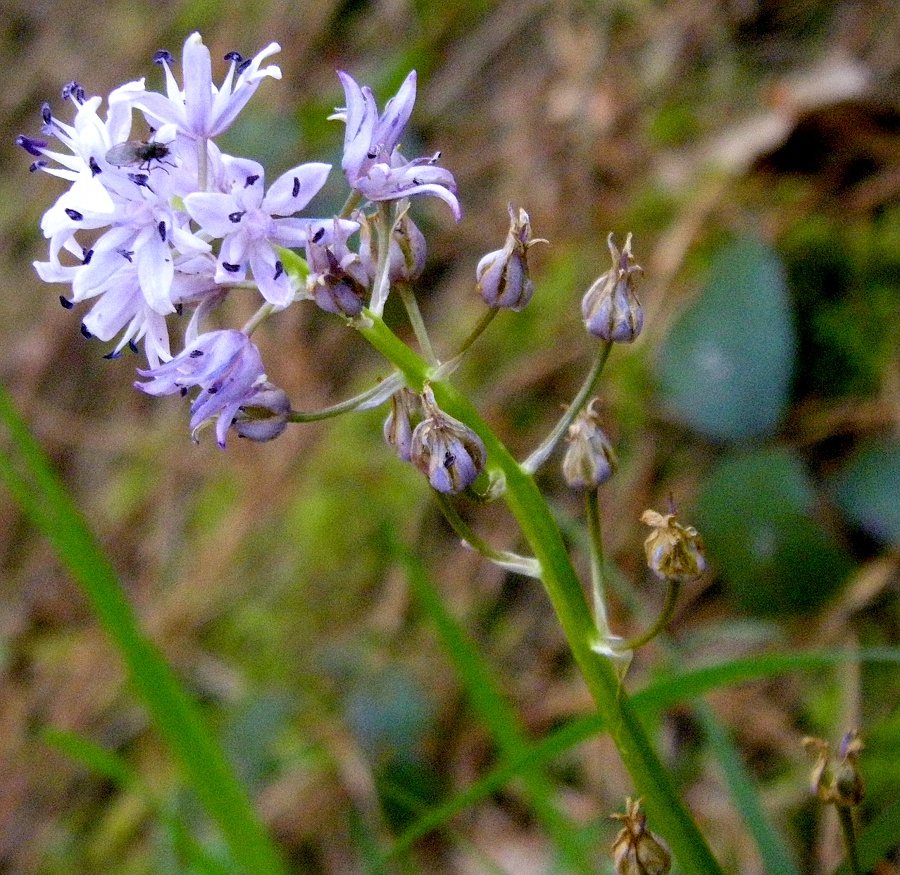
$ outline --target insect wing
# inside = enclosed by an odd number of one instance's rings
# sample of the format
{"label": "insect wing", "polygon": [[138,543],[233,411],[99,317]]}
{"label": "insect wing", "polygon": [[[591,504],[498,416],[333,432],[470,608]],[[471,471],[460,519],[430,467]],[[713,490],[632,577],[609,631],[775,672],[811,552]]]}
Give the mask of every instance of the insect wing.
{"label": "insect wing", "polygon": [[144,155],[145,144],[140,141],[132,140],[115,145],[107,151],[105,158],[107,162],[112,165],[118,167],[123,167],[139,163],[145,160]]}
{"label": "insect wing", "polygon": [[130,140],[113,146],[106,154],[106,161],[113,166],[122,167],[138,164],[146,163],[149,170],[149,163],[154,160],[160,161],[168,155],[170,150],[166,144],[155,142],[144,142],[137,140]]}

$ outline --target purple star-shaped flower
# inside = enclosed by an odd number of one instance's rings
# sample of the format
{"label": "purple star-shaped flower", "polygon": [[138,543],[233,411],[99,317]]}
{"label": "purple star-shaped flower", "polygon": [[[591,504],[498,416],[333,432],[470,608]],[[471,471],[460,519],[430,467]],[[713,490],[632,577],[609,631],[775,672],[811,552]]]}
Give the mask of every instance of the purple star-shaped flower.
{"label": "purple star-shaped flower", "polygon": [[[327,236],[333,223],[323,219],[289,218],[307,205],[324,184],[332,166],[321,163],[307,163],[288,170],[264,194],[264,169],[258,162],[224,156],[223,161],[231,176],[231,193],[213,192],[193,193],[184,198],[185,209],[204,231],[221,241],[216,282],[236,282],[244,280],[248,265],[264,298],[276,307],[285,307],[293,301],[294,291],[274,245],[290,248],[306,245],[311,227]],[[354,230],[357,224],[346,222]]]}
{"label": "purple star-shaped flower", "polygon": [[216,427],[217,442],[224,448],[227,432],[242,406],[257,397],[259,388],[266,380],[260,352],[247,335],[238,330],[219,330],[201,334],[171,361],[149,370],[137,370],[140,376],[149,378],[149,382],[136,382],[135,387],[148,394],[156,396],[178,393],[186,394],[189,389],[199,387],[201,391],[192,404],[190,425],[195,441],[197,431],[208,420],[218,416]]}
{"label": "purple star-shaped flower", "polygon": [[346,126],[342,166],[350,186],[371,201],[389,201],[419,194],[437,196],[449,205],[456,219],[460,219],[460,207],[456,195],[455,181],[449,170],[435,166],[439,155],[407,161],[399,152],[398,146],[413,109],[416,93],[416,74],[413,70],[406,78],[395,96],[389,100],[383,113],[379,115],[375,98],[367,86],[360,87],[352,77],[343,71],[337,71],[346,95],[346,107],[337,111],[331,118],[343,120]]}
{"label": "purple star-shaped flower", "polygon": [[194,140],[208,139],[223,133],[230,125],[255,92],[262,80],[267,77],[281,79],[281,69],[276,65],[260,66],[266,58],[280,51],[280,46],[273,42],[247,62],[234,51],[225,57],[232,63],[221,87],[217,88],[212,84],[211,57],[208,48],[203,44],[200,34],[195,32],[185,41],[182,59],[184,90],[180,89],[170,69],[172,59],[168,52],[158,52],[155,59],[165,67],[167,94],[145,91],[134,99],[133,104],[143,111],[151,125],[174,124],[178,132]]}

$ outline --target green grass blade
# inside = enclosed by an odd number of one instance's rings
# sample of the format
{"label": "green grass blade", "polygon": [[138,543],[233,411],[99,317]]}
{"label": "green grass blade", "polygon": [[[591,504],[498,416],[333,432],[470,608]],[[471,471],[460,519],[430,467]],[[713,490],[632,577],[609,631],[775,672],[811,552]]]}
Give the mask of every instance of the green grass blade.
{"label": "green grass blade", "polygon": [[747,681],[775,676],[792,671],[809,670],[851,662],[900,662],[900,648],[885,647],[854,650],[815,651],[792,654],[770,654],[747,657],[709,666],[687,669],[666,675],[652,682],[631,698],[635,708],[651,712],[661,710],[683,700],[700,697],[711,690]]}
{"label": "green grass blade", "polygon": [[122,656],[131,683],[150,712],[156,726],[180,768],[184,780],[195,790],[203,807],[221,831],[236,861],[250,873],[285,873],[279,854],[254,813],[251,803],[198,710],[157,648],[143,635],[113,568],[44,454],[16,412],[8,393],[0,386],[0,476],[36,527],[42,532],[86,596],[94,614]]}
{"label": "green grass blade", "polygon": [[449,800],[427,811],[397,837],[387,856],[396,857],[407,851],[419,840],[434,831],[441,828],[454,817],[493,794],[528,770],[544,766],[560,754],[577,746],[602,730],[603,723],[599,715],[593,714],[587,717],[574,719],[540,742],[523,748],[514,759],[500,765],[466,789]]}
{"label": "green grass blade", "polygon": [[[632,703],[637,711],[655,712],[690,698],[696,698],[716,688],[800,670],[808,670],[849,662],[900,662],[900,648],[868,648],[868,649],[826,651],[744,658],[717,665],[687,670],[653,683],[632,697]],[[519,775],[524,768],[541,766],[604,730],[604,721],[598,713],[571,720],[538,743],[522,749],[517,757],[497,767],[461,793],[428,811],[399,836],[390,851],[391,856],[402,853],[427,834],[442,827],[447,821],[496,792]],[[881,854],[891,846],[883,844],[882,834],[892,835],[900,843],[900,804],[896,808],[896,829],[893,823],[883,824],[879,833],[872,835]],[[868,833],[863,834],[862,849]],[[881,817],[873,825],[881,823]]]}
{"label": "green grass blade", "polygon": [[[531,744],[526,732],[513,708],[501,691],[499,683],[486,660],[458,622],[448,610],[419,558],[401,544],[395,544],[396,556],[405,568],[410,586],[425,611],[436,627],[439,638],[482,724],[491,734],[503,759],[512,760]],[[530,804],[554,844],[557,854],[568,870],[589,875],[594,871],[590,849],[580,834],[553,802],[555,794],[552,784],[537,767],[531,768],[523,766],[519,774]]]}
{"label": "green grass blade", "polygon": [[142,796],[145,792],[136,774],[122,757],[99,746],[79,734],[52,728],[44,730],[41,734],[42,740],[49,746],[70,759],[81,764],[91,771],[106,778],[121,788],[136,789]]}
{"label": "green grass blade", "polygon": [[[864,872],[874,872],[879,864],[900,845],[900,800],[880,813],[859,835],[857,841],[860,864]],[[849,865],[845,862],[835,871],[835,875],[850,875]]]}
{"label": "green grass blade", "polygon": [[780,831],[770,820],[737,749],[711,707],[706,702],[696,702],[695,711],[705,732],[710,747],[723,772],[736,809],[742,816],[763,862],[764,871],[770,875],[801,875],[787,846],[783,840]]}
{"label": "green grass blade", "polygon": [[122,789],[129,790],[141,798],[163,826],[169,837],[170,844],[182,860],[186,861],[194,871],[209,875],[232,875],[233,869],[212,858],[190,833],[185,824],[166,810],[163,804],[143,783],[137,774],[121,756],[105,749],[80,735],[51,727],[41,733],[44,742],[65,756],[81,764],[91,771],[106,778]]}

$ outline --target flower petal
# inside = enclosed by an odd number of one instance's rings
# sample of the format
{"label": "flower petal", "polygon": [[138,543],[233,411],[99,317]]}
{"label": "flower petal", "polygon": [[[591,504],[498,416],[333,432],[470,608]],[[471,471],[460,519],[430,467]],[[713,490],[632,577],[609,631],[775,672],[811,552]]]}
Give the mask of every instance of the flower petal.
{"label": "flower petal", "polygon": [[331,170],[331,164],[311,162],[293,168],[280,176],[270,187],[262,203],[262,208],[271,215],[284,216],[291,216],[306,206],[324,185]]}

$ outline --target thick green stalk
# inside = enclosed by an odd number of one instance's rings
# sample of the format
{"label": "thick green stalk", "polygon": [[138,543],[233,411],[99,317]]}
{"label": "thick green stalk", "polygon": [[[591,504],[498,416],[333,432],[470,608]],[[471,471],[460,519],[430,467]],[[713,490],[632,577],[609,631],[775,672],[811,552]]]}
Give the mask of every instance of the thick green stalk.
{"label": "thick green stalk", "polygon": [[[611,661],[591,648],[599,639],[592,615],[554,518],[530,474],[526,473],[480,416],[473,406],[447,383],[431,381],[431,387],[441,408],[474,429],[485,443],[490,464],[501,469],[507,481],[504,498],[543,570],[543,581],[574,656],[637,790],[654,828],[665,837],[682,869],[692,875],[721,875],[721,871],[702,836],[681,801],[647,735],[637,719]],[[379,317],[367,311],[368,322],[359,329],[372,345],[404,373],[410,386],[419,391],[432,377],[433,369],[395,336]]]}

